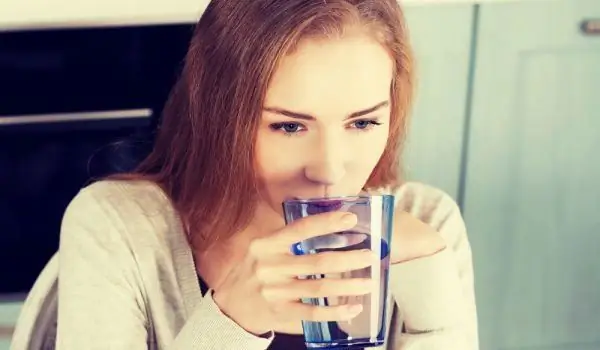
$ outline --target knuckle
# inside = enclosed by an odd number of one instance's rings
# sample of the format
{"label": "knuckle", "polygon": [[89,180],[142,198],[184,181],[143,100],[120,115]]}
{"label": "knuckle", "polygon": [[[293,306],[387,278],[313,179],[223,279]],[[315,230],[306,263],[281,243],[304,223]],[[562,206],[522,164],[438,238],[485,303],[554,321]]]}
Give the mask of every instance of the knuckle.
{"label": "knuckle", "polygon": [[255,262],[253,269],[253,273],[257,280],[262,284],[267,280],[270,273],[269,270],[268,266],[267,266],[262,263],[257,262],[256,264]]}
{"label": "knuckle", "polygon": [[259,257],[262,249],[262,241],[259,239],[253,239],[250,243],[248,247],[249,254],[253,257]]}
{"label": "knuckle", "polygon": [[323,314],[325,312],[325,308],[321,307],[314,307],[310,309],[310,318],[313,320],[318,321],[324,319]]}
{"label": "knuckle", "polygon": [[315,280],[312,287],[314,293],[319,294],[319,295],[327,293],[328,289],[328,284],[326,280],[324,279],[320,279],[322,280]]}
{"label": "knuckle", "polygon": [[271,312],[277,315],[280,315],[284,313],[286,309],[284,304],[282,303],[277,303],[273,302],[269,304],[269,308]]}
{"label": "knuckle", "polygon": [[316,268],[320,271],[326,271],[328,267],[332,266],[332,263],[334,263],[331,258],[332,258],[331,253],[321,253],[319,254],[314,254],[314,264]]}
{"label": "knuckle", "polygon": [[263,284],[260,284],[258,290],[259,295],[265,300],[270,300],[272,293],[270,289],[270,288]]}
{"label": "knuckle", "polygon": [[305,217],[299,220],[295,221],[293,227],[291,227],[292,231],[296,234],[301,234],[310,230],[312,225],[312,219],[309,215],[309,217]]}

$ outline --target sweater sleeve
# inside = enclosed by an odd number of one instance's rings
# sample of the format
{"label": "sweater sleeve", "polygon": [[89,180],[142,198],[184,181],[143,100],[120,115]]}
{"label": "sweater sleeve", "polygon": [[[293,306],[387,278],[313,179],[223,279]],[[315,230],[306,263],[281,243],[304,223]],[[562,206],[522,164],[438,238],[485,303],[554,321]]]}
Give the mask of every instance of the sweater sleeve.
{"label": "sweater sleeve", "polygon": [[448,197],[437,203],[442,205],[436,208],[436,212],[444,218],[436,228],[447,242],[447,247],[434,255],[392,265],[391,270],[390,289],[396,301],[398,310],[404,321],[404,330],[396,340],[393,349],[398,350],[473,350],[479,349],[471,251],[461,213],[455,202]]}
{"label": "sweater sleeve", "polygon": [[[108,349],[121,350],[147,349],[153,340],[150,331],[148,305],[136,259],[127,240],[121,214],[109,201],[97,198],[85,188],[71,202],[64,215],[61,229],[59,255],[59,291],[57,341],[56,348],[60,350],[91,349]],[[261,338],[248,333],[223,314],[209,295],[201,300],[192,314],[167,349],[172,350],[194,349],[209,350],[245,349],[252,350],[266,350],[272,338]]]}

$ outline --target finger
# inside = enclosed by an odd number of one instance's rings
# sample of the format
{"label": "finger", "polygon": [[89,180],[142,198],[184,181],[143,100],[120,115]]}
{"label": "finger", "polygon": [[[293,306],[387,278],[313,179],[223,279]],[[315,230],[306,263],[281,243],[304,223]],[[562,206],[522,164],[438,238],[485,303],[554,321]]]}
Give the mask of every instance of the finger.
{"label": "finger", "polygon": [[262,288],[262,296],[268,301],[274,301],[274,302],[298,300],[304,298],[338,297],[355,296],[361,296],[371,293],[373,288],[373,281],[366,278],[349,278],[345,279],[329,278],[318,279],[294,280],[285,284],[273,285],[267,285]]}
{"label": "finger", "polygon": [[269,282],[301,276],[342,273],[362,269],[369,267],[375,262],[379,263],[379,259],[374,259],[374,253],[369,250],[357,250],[353,251],[329,252],[299,256],[289,255],[284,255],[275,260],[261,263],[256,265],[255,273],[259,280],[263,282]]}
{"label": "finger", "polygon": [[310,245],[311,249],[320,250],[324,249],[333,250],[337,250],[341,249],[348,250],[357,250],[356,245],[366,242],[369,237],[369,235],[365,233],[347,232],[342,234],[334,233],[316,237],[310,239]]}
{"label": "finger", "polygon": [[394,235],[394,246],[392,252],[392,261],[395,263],[412,260],[424,256],[435,254],[446,247],[446,243],[442,237],[435,229],[406,212],[399,212],[394,218],[394,230],[397,234]]}
{"label": "finger", "polygon": [[286,320],[298,320],[318,322],[337,321],[347,321],[352,319],[359,315],[362,312],[363,308],[362,304],[352,304],[332,306],[316,306],[299,302],[273,304],[273,310],[278,317],[278,318]]}
{"label": "finger", "polygon": [[334,211],[308,216],[295,221],[286,226],[277,233],[268,237],[264,238],[273,249],[289,252],[291,245],[307,239],[332,233],[351,229],[357,225],[357,218],[355,214],[350,212]]}

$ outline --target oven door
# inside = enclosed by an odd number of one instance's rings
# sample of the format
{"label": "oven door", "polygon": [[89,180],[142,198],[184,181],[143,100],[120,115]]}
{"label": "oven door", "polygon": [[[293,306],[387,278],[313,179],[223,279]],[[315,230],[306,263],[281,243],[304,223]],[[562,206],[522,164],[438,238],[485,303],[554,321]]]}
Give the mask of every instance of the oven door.
{"label": "oven door", "polygon": [[18,131],[0,130],[0,224],[0,267],[0,294],[24,293],[29,289],[46,262],[58,247],[59,232],[62,215],[69,202],[82,186],[95,178],[100,178],[111,173],[132,169],[142,154],[140,148],[134,150],[129,141],[148,132],[144,125],[110,128],[111,124],[107,123],[101,128],[81,128],[65,123],[66,130],[60,130],[56,124],[45,130],[42,125],[36,124],[36,129],[22,129]]}
{"label": "oven door", "polygon": [[66,207],[75,194],[91,180],[112,173],[131,170],[150,148],[156,118],[172,85],[185,52],[192,29],[191,25],[158,26],[9,32],[0,32],[0,161],[0,267],[0,294],[26,293],[47,261],[57,251],[61,220]]}

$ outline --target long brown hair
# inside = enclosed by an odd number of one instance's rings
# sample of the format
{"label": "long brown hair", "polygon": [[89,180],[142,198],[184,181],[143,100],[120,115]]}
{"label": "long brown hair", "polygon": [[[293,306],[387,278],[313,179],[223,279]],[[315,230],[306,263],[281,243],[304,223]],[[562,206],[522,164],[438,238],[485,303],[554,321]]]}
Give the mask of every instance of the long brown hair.
{"label": "long brown hair", "polygon": [[194,249],[205,250],[213,243],[229,237],[247,225],[254,212],[257,195],[254,155],[256,134],[268,85],[279,61],[304,38],[341,36],[349,29],[367,30],[387,48],[395,64],[395,76],[391,86],[392,116],[390,136],[383,155],[364,188],[396,187],[399,183],[399,161],[413,89],[412,58],[402,12],[396,0],[212,0],[196,27],[185,60],[181,76],[175,85],[165,107],[154,149],[130,177],[150,180],[157,183],[167,194],[180,215]]}

